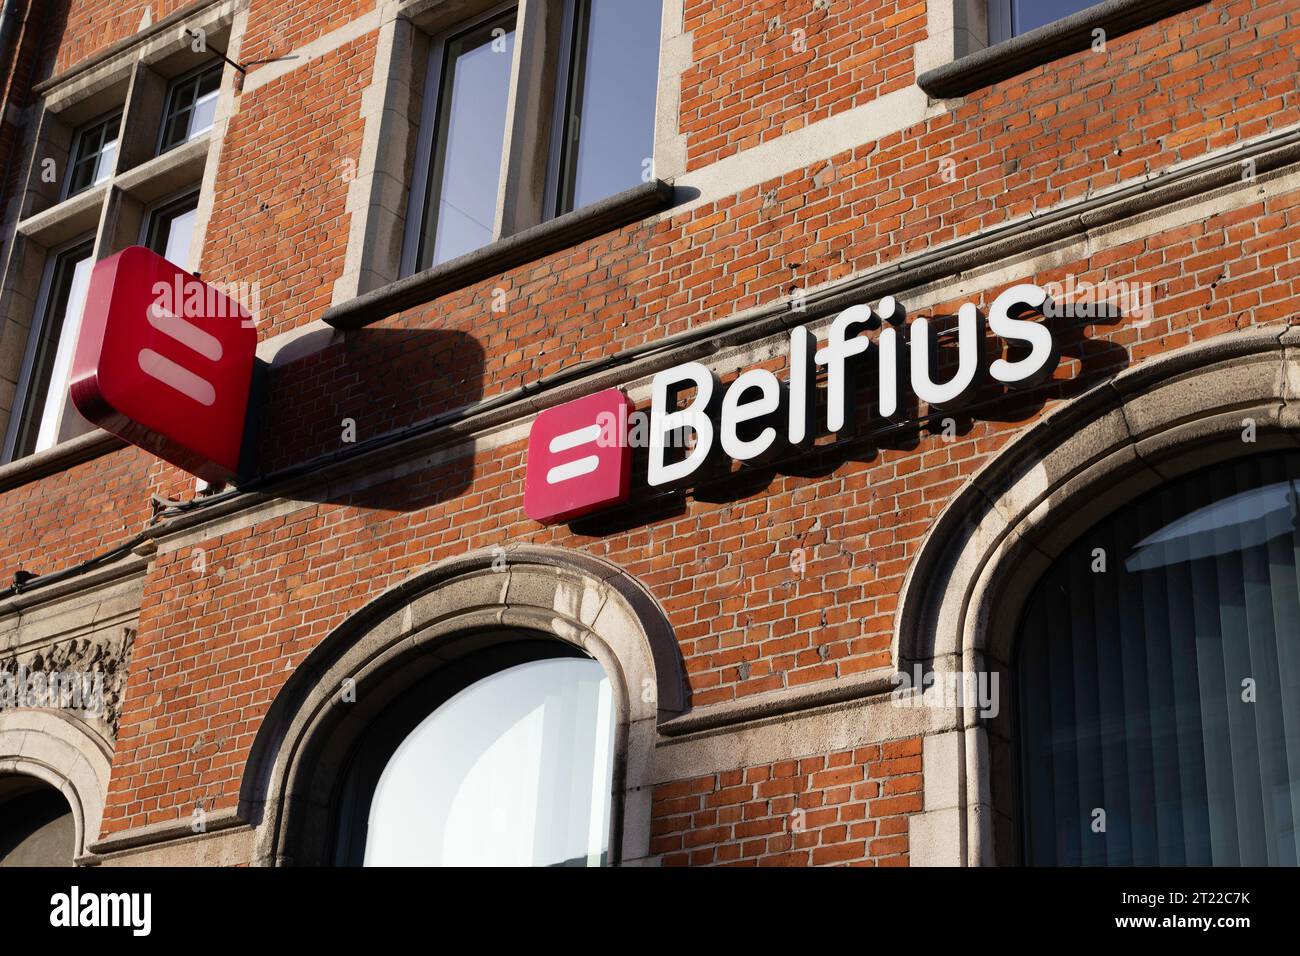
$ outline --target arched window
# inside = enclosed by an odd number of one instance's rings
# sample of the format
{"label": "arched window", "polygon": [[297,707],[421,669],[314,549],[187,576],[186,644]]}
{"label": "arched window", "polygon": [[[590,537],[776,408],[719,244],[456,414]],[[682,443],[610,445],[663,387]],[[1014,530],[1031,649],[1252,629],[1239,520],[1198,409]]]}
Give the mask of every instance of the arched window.
{"label": "arched window", "polygon": [[492,647],[441,669],[382,712],[358,743],[345,788],[337,863],[368,865],[442,865],[591,866],[608,862],[616,716],[610,684],[600,664],[560,641],[527,639]]}
{"label": "arched window", "polygon": [[23,775],[0,776],[0,867],[65,867],[74,865],[76,836],[74,815],[67,801],[59,791],[35,778]]}
{"label": "arched window", "polygon": [[1300,453],[1282,453],[1226,462],[1168,483],[1099,522],[1056,560],[1033,590],[1021,622],[1016,652],[1022,834],[1025,860],[1033,864],[1134,865],[1296,865],[1300,844],[1300,604]]}

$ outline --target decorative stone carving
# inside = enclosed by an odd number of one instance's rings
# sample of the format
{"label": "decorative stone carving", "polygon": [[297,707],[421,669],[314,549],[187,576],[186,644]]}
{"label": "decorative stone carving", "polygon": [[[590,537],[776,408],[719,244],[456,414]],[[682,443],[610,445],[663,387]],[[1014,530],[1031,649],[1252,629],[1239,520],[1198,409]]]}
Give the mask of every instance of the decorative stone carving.
{"label": "decorative stone carving", "polygon": [[112,629],[87,637],[75,638],[0,659],[0,709],[23,707],[68,707],[88,718],[102,722],[112,738],[116,736],[127,672],[135,635],[134,627]]}

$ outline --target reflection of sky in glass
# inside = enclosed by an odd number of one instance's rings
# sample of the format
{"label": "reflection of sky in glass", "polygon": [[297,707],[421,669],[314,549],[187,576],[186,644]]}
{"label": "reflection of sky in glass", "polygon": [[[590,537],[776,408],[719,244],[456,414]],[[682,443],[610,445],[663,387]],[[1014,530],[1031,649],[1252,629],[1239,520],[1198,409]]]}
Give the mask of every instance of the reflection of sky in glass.
{"label": "reflection of sky in glass", "polygon": [[112,174],[115,166],[116,153],[118,144],[118,139],[115,134],[113,138],[104,144],[96,162],[93,181],[93,185],[99,185],[107,181]]}
{"label": "reflection of sky in glass", "polygon": [[581,110],[576,131],[578,140],[573,208],[580,208],[640,183],[643,159],[652,157],[661,11],[660,3],[647,0],[592,0]]}
{"label": "reflection of sky in glass", "polygon": [[1296,492],[1290,482],[1280,482],[1240,493],[1203,507],[1174,521],[1137,543],[1132,554],[1125,561],[1126,571],[1140,571],[1232,552],[1261,544],[1275,537],[1292,533],[1295,529],[1296,507]]}
{"label": "reflection of sky in glass", "polygon": [[607,851],[614,719],[610,686],[599,663],[586,659],[562,658],[530,662],[492,675],[461,692],[423,721],[399,746],[380,777],[371,807],[365,855],[365,865],[598,865]]}
{"label": "reflection of sky in glass", "polygon": [[210,130],[214,124],[215,114],[219,89],[214,89],[198,98],[192,111],[186,141],[191,140]]}
{"label": "reflection of sky in glass", "polygon": [[515,35],[513,28],[503,37],[504,48],[494,52],[489,34],[476,46],[461,49],[452,43],[448,54],[456,58],[451,73],[450,105],[446,116],[445,141],[432,264],[444,262],[491,242],[493,235]]}
{"label": "reflection of sky in glass", "polygon": [[197,209],[190,209],[177,215],[168,223],[165,249],[163,254],[164,258],[182,268],[188,270],[192,267],[189,261],[191,241]]}
{"label": "reflection of sky in glass", "polygon": [[43,450],[85,431],[88,427],[70,401],[70,374],[93,265],[93,257],[88,254],[73,265],[70,289],[65,313],[62,317],[50,316],[52,324],[60,329],[49,381],[45,406],[42,412],[35,451]]}
{"label": "reflection of sky in glass", "polygon": [[1098,0],[1014,0],[1015,33],[1020,34],[1071,15],[1092,6],[1097,5]]}

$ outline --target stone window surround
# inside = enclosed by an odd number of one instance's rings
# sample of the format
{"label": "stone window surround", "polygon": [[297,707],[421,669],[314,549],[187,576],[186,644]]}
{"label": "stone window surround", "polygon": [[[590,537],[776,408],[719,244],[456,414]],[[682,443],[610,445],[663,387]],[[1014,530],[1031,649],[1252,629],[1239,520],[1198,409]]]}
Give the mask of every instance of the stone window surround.
{"label": "stone window surround", "polygon": [[[1019,758],[1014,730],[1015,691],[1014,644],[1020,614],[1035,584],[1053,560],[1099,519],[1169,480],[1222,461],[1300,446],[1300,327],[1278,323],[1229,333],[1144,361],[1064,405],[1028,429],[969,481],[931,528],[905,579],[896,619],[893,655],[901,670],[918,664],[937,673],[997,673],[1001,690],[999,715],[988,721],[959,705],[945,729],[926,737],[923,747],[924,808],[911,822],[912,865],[1015,865],[1021,863],[1017,771]],[[1257,441],[1241,441],[1242,422],[1249,417],[1257,423]]]}
{"label": "stone window surround", "polygon": [[547,220],[543,208],[565,0],[520,0],[494,242],[482,249],[410,275],[409,247],[412,184],[421,138],[429,135],[425,113],[430,54],[445,33],[502,6],[501,0],[390,0],[381,15],[372,82],[363,95],[364,134],[360,158],[350,182],[347,204],[351,222],[344,273],[336,283],[326,322],[341,328],[357,327],[527,261],[660,211],[672,202],[672,191],[663,180],[684,169],[685,149],[676,132],[681,70],[687,65],[679,52],[683,0],[664,0],[653,156],[654,179],[596,204]]}
{"label": "stone window surround", "polygon": [[[36,85],[41,101],[30,108],[23,144],[25,187],[6,209],[6,229],[10,234],[0,287],[0,408],[0,434],[8,434],[13,410],[20,400],[18,386],[33,327],[39,323],[38,305],[50,253],[81,237],[93,238],[96,262],[138,242],[148,207],[186,188],[201,188],[192,254],[197,263],[211,207],[216,164],[207,159],[218,148],[235,91],[235,70],[226,69],[213,130],[158,156],[158,132],[170,82],[211,57],[191,52],[184,27],[202,29],[216,48],[237,50],[239,35],[234,23],[244,0],[220,0],[166,19],[82,66]],[[115,167],[109,180],[66,199],[62,195],[73,139],[79,127],[115,109],[123,110]],[[100,428],[4,466],[5,470],[32,462],[33,478],[121,447],[123,442]],[[60,174],[52,184],[42,176],[51,158]]]}
{"label": "stone window surround", "polygon": [[[36,654],[48,656],[53,649],[76,642],[111,653],[123,670],[129,670],[130,639],[138,625],[140,601],[145,579],[146,560],[135,554],[86,575],[82,580],[55,585],[45,592],[11,595],[0,601],[0,657],[29,661]],[[61,792],[73,811],[75,827],[75,860],[84,864],[89,845],[97,838],[107,793],[114,742],[112,726],[87,714],[68,710],[16,708],[0,710],[0,776],[16,775],[38,778]],[[105,691],[121,695],[121,689]]]}
{"label": "stone window surround", "polygon": [[[670,184],[686,171],[685,141],[678,128],[681,75],[691,62],[691,36],[682,32],[683,0],[664,0],[653,167],[661,195],[648,203],[645,190],[631,190],[607,201],[599,222],[586,220],[579,209],[575,220],[551,232],[539,221],[551,112],[535,107],[551,95],[541,82],[530,84],[526,103],[515,97],[518,76],[526,70],[543,78],[555,52],[538,39],[558,28],[560,0],[520,0],[520,32],[510,104],[510,128],[525,135],[507,135],[503,164],[515,167],[514,181],[503,175],[497,216],[498,240],[480,250],[412,276],[402,271],[408,239],[409,185],[415,162],[431,41],[455,25],[500,5],[499,0],[390,0],[381,20],[374,76],[363,103],[366,125],[361,157],[347,199],[352,222],[344,274],[337,282],[325,322],[337,328],[356,328],[604,231],[665,210],[689,198],[689,191],[672,194]],[[914,50],[919,87],[934,99],[961,96],[1087,47],[1096,27],[1118,36],[1206,0],[1109,0],[1004,42],[989,45],[987,0],[955,0],[927,4],[927,38]],[[532,157],[525,176],[518,175],[522,156]]]}
{"label": "stone window surround", "polygon": [[[574,645],[601,663],[610,681],[617,717],[610,852],[613,863],[648,863],[656,725],[690,706],[681,653],[664,610],[644,587],[618,567],[584,553],[548,547],[512,546],[504,552],[478,551],[443,561],[396,585],[341,623],[297,666],[266,712],[243,769],[238,806],[208,812],[206,833],[194,836],[188,816],[112,834],[90,846],[96,862],[155,864],[164,860],[191,864],[227,854],[232,861],[264,865],[326,865],[330,862],[336,810],[333,800],[341,769],[372,716],[444,661],[504,630],[521,630]],[[355,699],[343,699],[342,686],[355,687]]]}
{"label": "stone window surround", "polygon": [[1090,48],[1094,30],[1100,29],[1113,38],[1182,11],[1205,4],[1206,0],[1106,0],[1066,17],[990,46],[987,0],[954,0],[928,3],[928,38],[917,51],[917,85],[935,100],[960,97],[1068,55]]}

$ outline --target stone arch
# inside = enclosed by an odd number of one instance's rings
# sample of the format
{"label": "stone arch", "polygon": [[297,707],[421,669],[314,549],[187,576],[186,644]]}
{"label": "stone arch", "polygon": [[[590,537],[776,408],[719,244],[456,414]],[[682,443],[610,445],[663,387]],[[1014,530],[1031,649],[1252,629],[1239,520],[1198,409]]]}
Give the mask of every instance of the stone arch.
{"label": "stone arch", "polygon": [[14,774],[39,779],[60,792],[71,806],[74,822],[75,842],[74,859],[86,855],[88,845],[98,837],[109,780],[112,752],[108,742],[78,720],[57,711],[32,709],[0,710],[0,776]]}
{"label": "stone arch", "polygon": [[[894,658],[900,670],[933,668],[937,673],[996,674],[1007,689],[1016,627],[1030,590],[1054,559],[1091,525],[1138,496],[1178,476],[1221,461],[1300,445],[1300,329],[1275,324],[1227,334],[1145,361],[1053,411],[1024,432],[966,484],[931,529],[907,575],[895,621]],[[1010,711],[1005,701],[997,718],[985,720],[959,702],[952,716],[953,730],[927,742],[927,754],[955,768],[934,793],[927,778],[926,813],[943,832],[961,834],[952,856],[936,862],[972,864],[1018,860],[1018,834],[1009,799],[1013,759]],[[1248,422],[1252,423],[1254,441],[1242,440]]]}
{"label": "stone arch", "polygon": [[[623,799],[616,808],[615,849],[621,861],[648,855],[650,800],[647,773],[659,721],[683,712],[687,705],[687,685],[678,647],[667,617],[648,591],[616,566],[586,554],[553,548],[523,546],[476,552],[440,563],[391,589],[340,625],[297,669],[273,703],[254,742],[241,787],[239,816],[257,826],[256,862],[263,865],[326,863],[333,823],[333,797],[354,741],[386,702],[484,635],[514,628],[576,645],[601,663],[609,677],[617,709],[615,790]],[[356,700],[345,702],[341,690],[348,679]]]}

